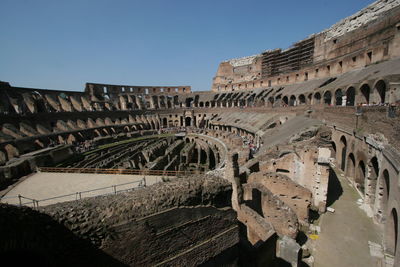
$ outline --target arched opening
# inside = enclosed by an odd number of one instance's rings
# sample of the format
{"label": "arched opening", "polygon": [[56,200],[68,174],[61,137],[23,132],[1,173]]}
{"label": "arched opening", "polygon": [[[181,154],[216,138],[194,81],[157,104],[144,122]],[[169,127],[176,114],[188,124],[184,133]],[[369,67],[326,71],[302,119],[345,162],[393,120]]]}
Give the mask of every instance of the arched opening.
{"label": "arched opening", "polygon": [[336,90],[335,95],[335,105],[337,106],[341,106],[342,104],[342,100],[343,94],[341,89],[337,89],[339,90]]}
{"label": "arched opening", "polygon": [[386,199],[387,197],[386,201],[387,200],[389,199],[390,189],[390,179],[388,170],[385,169],[383,172],[384,191],[386,194]]}
{"label": "arched opening", "polygon": [[200,152],[200,164],[206,164],[207,162],[207,152],[205,150],[201,149]]}
{"label": "arched opening", "polygon": [[396,255],[397,246],[398,234],[398,215],[396,209],[393,208],[391,212],[390,211],[390,216],[386,226],[385,229],[386,231],[385,236],[386,250],[385,252],[394,256]]}
{"label": "arched opening", "polygon": [[356,173],[355,181],[357,184],[357,186],[362,193],[366,192],[365,191],[365,185],[366,167],[364,161],[360,160],[358,164],[357,175]]}
{"label": "arched opening", "polygon": [[332,147],[332,151],[333,149],[332,153],[332,157],[335,158],[336,158],[336,154],[337,150],[335,142],[332,141],[331,143]]}
{"label": "arched opening", "polygon": [[345,170],[346,162],[347,146],[347,142],[345,137],[343,135],[340,140],[341,146],[342,146],[341,157],[341,170],[343,171]]}
{"label": "arched opening", "polygon": [[370,98],[370,88],[368,84],[365,84],[361,86],[360,90],[362,94],[363,98],[362,104],[369,104]]}
{"label": "arched opening", "polygon": [[379,96],[379,103],[385,103],[386,91],[386,85],[384,81],[383,80],[379,80],[381,81],[378,81],[375,87],[375,89],[376,89]]}
{"label": "arched opening", "polygon": [[215,168],[216,164],[216,160],[214,154],[215,153],[211,150],[210,149],[209,160],[209,166],[211,170]]}
{"label": "arched opening", "polygon": [[262,208],[262,193],[257,189],[253,188],[252,191],[252,199],[249,206],[261,216],[264,217],[263,215]]}
{"label": "arched opening", "polygon": [[284,104],[284,105],[288,105],[289,101],[288,102],[288,97],[286,96],[285,95],[282,99],[282,100]]}
{"label": "arched opening", "polygon": [[295,106],[296,104],[296,97],[293,95],[290,97],[289,106]]}
{"label": "arched opening", "polygon": [[192,106],[193,98],[187,98],[186,101],[186,107],[191,107]]}
{"label": "arched opening", "polygon": [[274,98],[273,97],[269,97],[268,99],[267,106],[269,107],[273,107],[274,102]]}
{"label": "arched opening", "polygon": [[350,89],[349,87],[346,93],[346,106],[354,106],[355,102],[355,89],[354,87],[350,87]]}
{"label": "arched opening", "polygon": [[330,91],[326,91],[323,96],[323,98],[324,104],[329,105],[331,104],[332,99],[332,95]]}
{"label": "arched opening", "polygon": [[168,127],[168,119],[166,118],[164,118],[162,119],[163,123],[163,127]]}
{"label": "arched opening", "polygon": [[186,127],[190,127],[191,125],[191,121],[192,121],[191,117],[186,117],[185,120],[185,125]]}
{"label": "arched opening", "polygon": [[299,104],[302,105],[306,104],[306,99],[304,95],[302,94],[300,95],[299,96]]}
{"label": "arched opening", "polygon": [[347,168],[346,173],[347,176],[350,177],[354,178],[355,166],[355,158],[353,153],[349,153],[348,160]]}
{"label": "arched opening", "polygon": [[199,102],[199,106],[202,107],[204,107],[204,102]]}
{"label": "arched opening", "polygon": [[379,177],[379,181],[378,196],[379,201],[377,206],[378,210],[377,210],[380,221],[384,221],[386,217],[386,213],[389,196],[390,190],[390,180],[389,173],[386,169],[382,172],[382,176]]}
{"label": "arched opening", "polygon": [[314,100],[315,104],[320,104],[321,102],[321,94],[318,92],[314,94]]}

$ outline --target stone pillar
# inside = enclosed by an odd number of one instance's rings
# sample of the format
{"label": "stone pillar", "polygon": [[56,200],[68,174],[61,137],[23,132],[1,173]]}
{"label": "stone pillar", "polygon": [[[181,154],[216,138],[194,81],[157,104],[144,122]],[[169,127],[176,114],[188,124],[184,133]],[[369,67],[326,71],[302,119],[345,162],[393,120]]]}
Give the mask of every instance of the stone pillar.
{"label": "stone pillar", "polygon": [[400,100],[400,83],[394,82],[390,82],[388,87],[389,87],[386,92],[386,98],[385,102],[394,103]]}
{"label": "stone pillar", "polygon": [[159,108],[161,108],[161,97],[155,96],[157,100],[158,109]]}
{"label": "stone pillar", "polygon": [[243,190],[240,183],[239,175],[238,154],[237,152],[233,152],[228,155],[225,170],[225,179],[226,179],[232,183],[232,208],[237,212],[240,208],[240,204],[243,203]]}
{"label": "stone pillar", "polygon": [[283,237],[277,240],[276,252],[276,256],[282,259],[291,264],[292,267],[296,267],[299,266],[299,260],[301,257],[301,248],[299,244],[293,239],[287,236],[283,236]]}
{"label": "stone pillar", "polygon": [[153,97],[150,96],[149,98],[150,100],[150,108],[153,109],[155,108],[155,105]]}
{"label": "stone pillar", "polygon": [[141,98],[139,97],[135,97],[137,107],[139,108],[137,109],[141,109],[139,110],[143,109],[143,104],[142,106]]}
{"label": "stone pillar", "polygon": [[198,158],[197,163],[198,165],[201,164],[201,149],[199,146],[197,150],[198,154]]}

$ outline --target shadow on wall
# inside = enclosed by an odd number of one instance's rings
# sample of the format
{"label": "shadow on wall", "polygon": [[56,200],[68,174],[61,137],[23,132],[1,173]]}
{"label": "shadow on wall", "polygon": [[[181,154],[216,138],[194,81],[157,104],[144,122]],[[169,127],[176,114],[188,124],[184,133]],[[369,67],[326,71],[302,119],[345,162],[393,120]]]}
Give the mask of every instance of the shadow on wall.
{"label": "shadow on wall", "polygon": [[343,193],[343,190],[339,180],[335,172],[331,168],[329,171],[328,194],[327,195],[327,202],[326,206],[328,207],[332,205],[336,200],[338,200]]}
{"label": "shadow on wall", "polygon": [[17,207],[9,205],[0,204],[0,257],[3,262],[11,262],[13,266],[71,266],[127,266],[98,249],[87,240],[80,239],[64,226],[55,221],[49,216],[38,212],[27,207]]}

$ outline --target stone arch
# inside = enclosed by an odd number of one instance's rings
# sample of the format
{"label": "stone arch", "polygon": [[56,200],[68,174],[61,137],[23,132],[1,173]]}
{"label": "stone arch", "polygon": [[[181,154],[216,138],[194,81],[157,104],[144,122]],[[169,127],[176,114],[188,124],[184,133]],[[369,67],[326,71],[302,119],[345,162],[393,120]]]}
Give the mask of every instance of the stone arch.
{"label": "stone arch", "polygon": [[341,160],[341,170],[344,171],[346,166],[346,162],[347,148],[347,141],[344,135],[340,138],[341,150],[341,154],[340,152]]}
{"label": "stone arch", "polygon": [[205,107],[209,107],[210,106],[210,102],[206,101],[205,103]]}
{"label": "stone arch", "polygon": [[385,252],[390,254],[395,257],[396,255],[397,250],[398,234],[398,216],[397,209],[393,208],[390,213],[388,221],[386,224],[385,231],[385,242],[386,250]]}
{"label": "stone arch", "polygon": [[149,122],[151,129],[156,129],[156,126],[153,120],[150,120],[150,124]]}
{"label": "stone arch", "polygon": [[370,100],[370,88],[368,84],[363,84],[360,88],[361,95],[363,96],[362,102],[366,103],[364,104],[369,104]]}
{"label": "stone arch", "polygon": [[378,97],[374,98],[381,103],[385,103],[386,99],[386,83],[382,80],[380,80],[375,84],[374,89],[374,96],[376,92]]}
{"label": "stone arch", "polygon": [[202,102],[199,102],[199,107],[204,107],[204,102],[200,101]]}
{"label": "stone arch", "polygon": [[300,94],[298,98],[300,106],[301,105],[307,104],[306,103],[306,99],[304,94]]}
{"label": "stone arch", "polygon": [[355,181],[358,187],[363,194],[365,191],[365,184],[366,170],[366,166],[363,160],[360,160],[358,164],[356,174]]}
{"label": "stone arch", "polygon": [[314,103],[317,104],[321,104],[321,94],[318,92],[317,91],[314,95]]}
{"label": "stone arch", "polygon": [[330,105],[332,102],[332,95],[330,91],[326,91],[323,96],[323,100],[324,104]]}
{"label": "stone arch", "polygon": [[378,180],[377,197],[376,210],[377,214],[376,212],[377,219],[381,222],[385,221],[387,214],[386,216],[388,202],[389,198],[390,188],[390,181],[389,172],[385,169],[379,177]]}
{"label": "stone arch", "polygon": [[289,101],[288,96],[284,96],[282,99],[282,100],[284,104],[284,105],[288,105],[289,103]]}
{"label": "stone arch", "polygon": [[192,125],[192,121],[191,117],[186,117],[185,120],[185,126],[187,127],[190,126],[188,127],[192,126],[191,123]]}
{"label": "stone arch", "polygon": [[335,92],[335,104],[336,106],[340,106],[342,105],[343,93],[341,89],[337,89]]}
{"label": "stone arch", "polygon": [[355,104],[355,88],[353,87],[349,87],[346,92],[346,106],[354,106]]}
{"label": "stone arch", "polygon": [[292,95],[291,94],[289,101],[289,106],[296,106],[297,102],[296,100],[296,96]]}
{"label": "stone arch", "polygon": [[312,104],[313,94],[311,93],[309,93],[307,99],[308,104],[312,105],[310,104]]}
{"label": "stone arch", "polygon": [[336,146],[335,142],[332,141],[331,143],[332,149],[333,150],[332,153],[332,157],[336,158],[337,149]]}
{"label": "stone arch", "polygon": [[273,107],[274,103],[274,99],[272,96],[268,98],[267,106],[269,107]]}
{"label": "stone arch", "polygon": [[347,162],[346,175],[346,176],[354,178],[355,170],[355,158],[353,153],[349,153]]}
{"label": "stone arch", "polygon": [[193,98],[186,98],[186,107],[191,107],[192,106]]}
{"label": "stone arch", "polygon": [[167,118],[163,118],[162,121],[163,128],[164,127],[168,127],[168,119]]}

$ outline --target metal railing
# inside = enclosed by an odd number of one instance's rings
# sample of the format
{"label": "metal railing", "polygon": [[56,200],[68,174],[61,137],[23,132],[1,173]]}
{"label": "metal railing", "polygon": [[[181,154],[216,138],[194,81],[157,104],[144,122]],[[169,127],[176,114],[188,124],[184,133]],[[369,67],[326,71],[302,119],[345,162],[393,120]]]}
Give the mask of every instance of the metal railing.
{"label": "metal railing", "polygon": [[[64,198],[73,197],[75,198],[70,198],[64,201],[79,200],[85,197],[84,194],[102,190],[106,190],[108,189],[111,191],[104,193],[87,195],[87,197],[115,194],[122,192],[127,192],[133,190],[136,188],[146,187],[146,177],[141,178],[143,179],[137,181],[108,186],[106,187],[96,188],[91,190],[81,191],[73,193],[61,195],[53,197],[42,199],[39,200],[20,195],[16,196],[12,196],[6,197],[1,198],[1,202],[7,203],[6,199],[18,199],[19,206],[25,205],[26,206],[31,206],[36,209],[39,208],[39,204],[47,201],[59,199]],[[128,185],[137,184],[139,185],[118,190],[118,186],[119,187]],[[23,202],[27,199],[28,201]]]}
{"label": "metal railing", "polygon": [[37,170],[39,172],[48,172],[71,173],[81,173],[104,174],[109,174],[132,175],[144,175],[153,176],[151,175],[160,176],[181,176],[186,175],[199,174],[201,171],[182,171],[160,170],[147,170],[125,169],[112,169],[90,168],[69,168],[47,167],[38,167]]}

